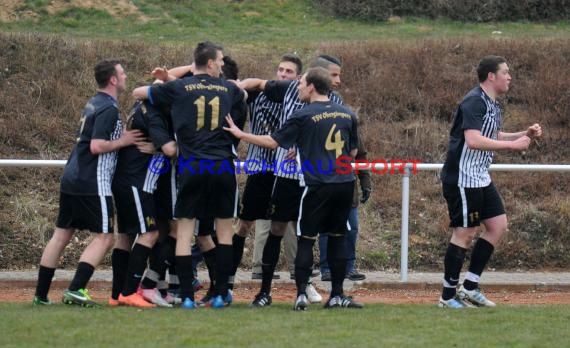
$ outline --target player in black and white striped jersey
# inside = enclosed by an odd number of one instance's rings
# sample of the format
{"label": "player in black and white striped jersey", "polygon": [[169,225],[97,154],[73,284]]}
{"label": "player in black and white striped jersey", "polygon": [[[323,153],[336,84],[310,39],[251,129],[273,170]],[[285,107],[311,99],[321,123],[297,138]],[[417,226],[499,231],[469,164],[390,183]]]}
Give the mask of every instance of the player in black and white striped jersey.
{"label": "player in black and white striped jersey", "polygon": [[68,244],[76,229],[86,229],[92,232],[94,237],[81,255],[75,275],[69,287],[64,293],[63,303],[76,304],[90,307],[95,305],[85,288],[94,270],[114,243],[113,228],[114,209],[112,200],[111,185],[117,159],[117,151],[144,139],[140,131],[123,131],[117,103],[117,96],[126,89],[126,75],[119,60],[103,60],[95,66],[94,75],[99,88],[97,94],[88,101],[81,116],[77,140],[64,170],[61,182],[60,195],[60,208],[55,230],[43,253],[40,263],[36,293],[33,303],[38,305],[51,304],[47,297],[53,276],[61,255]]}
{"label": "player in black and white striped jersey", "polygon": [[[252,173],[247,179],[243,195],[239,216],[238,228],[233,240],[234,250],[234,264],[231,282],[241,262],[246,237],[255,223],[254,257],[252,271],[252,279],[258,279],[261,275],[261,252],[269,234],[270,228],[270,223],[268,215],[271,193],[273,189],[275,178],[271,164],[275,161],[275,151],[249,143],[247,154],[247,172]],[[252,134],[262,135],[271,134],[280,127],[282,114],[281,109],[283,104],[269,100],[264,92],[254,91],[248,95],[250,115],[249,127]],[[295,54],[287,53],[282,56],[277,68],[276,75],[277,80],[291,81],[296,80],[300,77],[302,70],[302,60]],[[285,233],[285,251],[290,269],[294,268],[294,259],[296,251],[296,238],[293,228]]]}
{"label": "player in black and white striped jersey", "polygon": [[[532,125],[527,130],[515,133],[506,133],[501,131],[502,125],[501,109],[496,97],[508,91],[511,79],[509,68],[505,59],[498,56],[487,56],[480,61],[477,70],[479,85],[468,92],[460,104],[455,114],[448,147],[447,156],[441,175],[444,196],[447,202],[452,236],[444,258],[444,275],[442,296],[439,301],[439,307],[464,308],[473,304],[477,306],[496,306],[493,302],[487,299],[478,287],[480,277],[497,244],[507,228],[507,220],[502,200],[493,183],[488,171],[495,150],[506,150],[519,151],[527,149],[532,138],[541,136],[542,132],[539,124]],[[469,268],[464,282],[458,291],[456,289],[467,249],[470,245],[481,222],[485,227],[485,231],[479,237],[473,249]]]}

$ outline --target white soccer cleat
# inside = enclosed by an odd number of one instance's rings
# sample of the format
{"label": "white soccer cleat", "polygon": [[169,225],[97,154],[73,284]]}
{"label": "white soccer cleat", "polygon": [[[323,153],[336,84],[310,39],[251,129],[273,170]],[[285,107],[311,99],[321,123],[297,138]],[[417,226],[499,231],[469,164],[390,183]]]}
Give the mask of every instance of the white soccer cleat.
{"label": "white soccer cleat", "polygon": [[316,289],[313,285],[312,283],[309,283],[306,288],[306,292],[309,302],[314,303],[320,303],[322,300],[322,296],[318,293]]}

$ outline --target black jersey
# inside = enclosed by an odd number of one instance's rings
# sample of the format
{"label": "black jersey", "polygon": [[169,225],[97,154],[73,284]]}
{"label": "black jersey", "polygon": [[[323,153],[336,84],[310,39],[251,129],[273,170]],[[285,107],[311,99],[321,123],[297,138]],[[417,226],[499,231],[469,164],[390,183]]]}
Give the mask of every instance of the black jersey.
{"label": "black jersey", "polygon": [[202,74],[175,80],[161,85],[154,85],[150,88],[148,97],[152,104],[160,106],[170,106],[172,119],[180,156],[187,160],[191,158],[200,159],[222,160],[236,157],[232,136],[222,128],[227,125],[224,117],[229,114],[243,124],[235,114],[234,106],[243,104],[243,92],[232,83],[219,78],[215,78],[205,74]]}
{"label": "black jersey", "polygon": [[355,181],[354,173],[343,174],[337,173],[337,169],[343,171],[343,166],[338,165],[337,160],[342,156],[350,157],[350,151],[357,148],[358,143],[356,115],[347,108],[332,101],[325,102],[314,102],[295,112],[282,128],[270,136],[283,148],[288,148],[296,144],[298,146],[303,176],[308,186],[331,183],[341,183]]}
{"label": "black jersey", "polygon": [[[283,127],[286,122],[294,112],[306,106],[308,104],[300,100],[298,92],[299,80],[287,81],[289,80],[272,80],[266,82],[266,86],[264,91],[269,100],[282,104],[281,113],[279,120],[279,128]],[[286,157],[288,153],[288,148],[278,147],[275,153],[275,168],[277,168],[275,174],[278,176],[291,179],[303,179],[299,174],[299,170],[291,170],[287,164]],[[337,94],[331,91],[328,98],[335,103],[342,104],[342,98]]]}
{"label": "black jersey", "polygon": [[488,170],[493,160],[493,152],[489,151],[469,149],[465,141],[464,131],[469,129],[480,130],[483,136],[497,140],[502,120],[499,102],[494,101],[483,91],[481,87],[477,86],[467,93],[460,104],[455,114],[452,128],[450,133],[450,137],[446,160],[441,173],[442,183],[456,185],[467,188],[486,187],[492,182]]}
{"label": "black jersey", "polygon": [[[268,99],[264,92],[251,94],[249,99],[250,121],[249,125],[251,133],[257,135],[270,135],[280,127],[281,108],[282,103],[274,102]],[[248,170],[258,172],[264,169],[268,171],[273,171],[273,167],[270,165],[267,166],[262,163],[272,164],[275,159],[275,151],[253,144],[248,144],[247,159],[256,161],[249,161]]]}
{"label": "black jersey", "polygon": [[[160,164],[167,165],[159,161],[155,163],[151,164],[152,155],[146,154],[139,151],[135,144],[119,149],[118,159],[115,174],[113,181],[113,191],[117,188],[134,187],[142,191],[149,193],[153,193],[156,188],[156,184],[161,171],[157,166]],[[149,138],[151,127],[156,127],[158,131],[154,132],[156,137],[161,136],[161,138],[155,140],[160,143],[165,143],[172,140],[168,133],[168,129],[165,129],[164,124],[161,120],[159,111],[147,103],[137,101],[133,107],[127,119],[127,130],[140,130],[146,138]]]}
{"label": "black jersey", "polygon": [[90,145],[92,139],[111,140],[117,140],[122,135],[122,124],[116,100],[111,96],[103,92],[99,92],[90,99],[82,112],[77,140],[65,167],[61,182],[61,192],[72,195],[88,195],[111,196],[111,185],[117,159],[117,151],[97,155],[91,154]]}

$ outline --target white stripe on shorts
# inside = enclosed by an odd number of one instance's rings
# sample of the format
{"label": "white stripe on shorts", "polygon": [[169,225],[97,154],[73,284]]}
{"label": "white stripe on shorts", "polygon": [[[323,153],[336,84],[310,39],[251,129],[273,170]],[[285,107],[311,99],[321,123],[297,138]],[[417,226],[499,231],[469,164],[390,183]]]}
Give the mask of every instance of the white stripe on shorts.
{"label": "white stripe on shorts", "polygon": [[463,227],[467,228],[468,226],[468,213],[467,200],[465,192],[465,188],[461,187],[459,187],[460,194],[461,196],[462,206],[463,226]]}
{"label": "white stripe on shorts", "polygon": [[107,207],[106,196],[100,195],[101,212],[102,222],[101,227],[102,225],[102,233],[109,233],[109,222],[108,211]]}
{"label": "white stripe on shorts", "polygon": [[296,234],[297,236],[301,236],[302,235],[301,230],[300,223],[302,216],[303,206],[303,202],[306,195],[308,191],[309,186],[305,186],[300,202],[298,218],[297,223],[297,227]]}
{"label": "white stripe on shorts", "polygon": [[140,228],[140,232],[143,233],[147,232],[146,228],[142,206],[138,190],[136,187],[132,186],[133,197],[135,202],[135,205],[139,221]]}

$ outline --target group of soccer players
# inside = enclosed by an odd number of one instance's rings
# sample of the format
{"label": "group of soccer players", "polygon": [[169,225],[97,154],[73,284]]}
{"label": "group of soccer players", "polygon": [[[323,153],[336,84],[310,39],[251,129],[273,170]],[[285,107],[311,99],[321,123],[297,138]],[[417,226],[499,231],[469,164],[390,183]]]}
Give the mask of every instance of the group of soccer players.
{"label": "group of soccer players", "polygon": [[[332,292],[326,307],[362,307],[342,292],[342,283],[345,277],[344,234],[353,192],[354,176],[321,174],[305,176],[296,171],[293,177],[280,177],[280,171],[249,178],[236,234],[233,227],[238,205],[237,187],[234,164],[236,149],[246,117],[246,90],[263,92],[250,95],[251,116],[250,129],[259,136],[275,137],[284,147],[277,147],[278,142],[255,145],[272,149],[264,152],[270,161],[276,149],[278,163],[292,156],[311,161],[355,154],[357,141],[355,115],[341,104],[340,98],[331,91],[332,81],[340,76],[340,63],[330,56],[318,58],[304,76],[299,78],[302,67],[299,58],[293,55],[284,55],[282,63],[295,71],[295,79],[276,81],[251,79],[233,83],[221,77],[224,60],[222,47],[210,42],[197,44],[192,65],[169,71],[156,69],[154,74],[166,82],[137,88],[132,92],[137,101],[123,129],[116,102],[117,95],[125,89],[126,74],[118,61],[103,61],[94,69],[100,90],[85,107],[78,139],[62,178],[60,211],[56,231],[42,255],[34,304],[51,304],[47,296],[58,260],[75,229],[89,229],[95,237],[81,257],[73,281],[62,297],[64,303],[91,307],[96,304],[85,289],[94,269],[112,247],[113,287],[109,305],[123,305],[139,307],[172,306],[177,299],[155,288],[169,266],[175,266],[179,284],[177,295],[183,308],[195,308],[205,304],[219,309],[232,303],[233,278],[240,262],[247,231],[256,219],[272,219],[271,228],[263,251],[262,286],[252,305],[259,308],[271,304],[270,289],[279,255],[280,242],[288,226],[297,221],[298,248],[296,253],[294,275],[299,290],[294,309],[307,309],[307,291],[314,302],[322,301],[309,281],[313,262],[312,248],[318,233],[330,233],[328,252],[332,278]],[[195,232],[210,274],[211,286],[205,299],[197,302],[194,297],[195,276],[192,265],[191,246]],[[184,167],[175,168],[176,163],[154,155],[157,149],[168,157],[184,162]],[[308,120],[319,113],[335,115],[317,123]],[[119,237],[113,238],[113,219],[116,207]],[[336,189],[313,191],[309,188],[330,186]],[[301,117],[305,125],[287,120]],[[95,152],[94,143],[103,147]]]}

